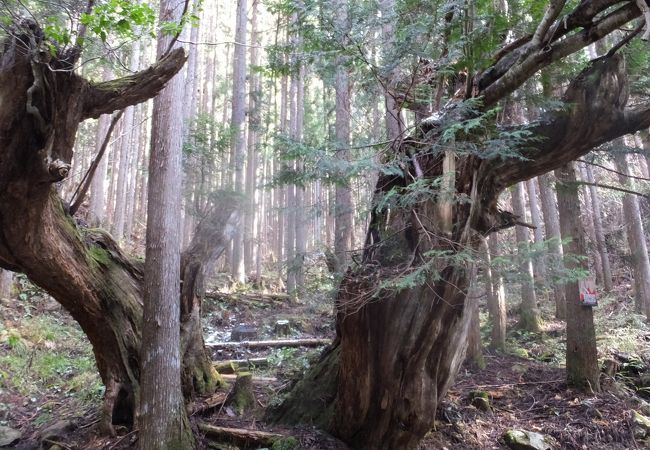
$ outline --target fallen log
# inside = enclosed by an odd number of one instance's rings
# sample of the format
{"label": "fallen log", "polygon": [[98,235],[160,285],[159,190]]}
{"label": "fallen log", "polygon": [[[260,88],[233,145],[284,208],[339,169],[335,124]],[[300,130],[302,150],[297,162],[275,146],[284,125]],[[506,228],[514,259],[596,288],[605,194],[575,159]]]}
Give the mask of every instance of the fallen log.
{"label": "fallen log", "polygon": [[209,437],[222,441],[230,442],[241,445],[249,445],[254,444],[260,446],[272,446],[275,441],[287,438],[281,434],[262,431],[237,428],[229,428],[216,426],[203,423],[198,423],[199,430]]}
{"label": "fallen log", "polygon": [[[263,377],[253,376],[252,382],[255,384],[261,384],[277,382],[278,380],[277,378],[273,377]],[[233,374],[227,374],[223,375],[223,373],[221,376],[224,381],[233,382],[237,379],[237,375]]]}
{"label": "fallen log", "polygon": [[308,347],[314,347],[328,345],[331,343],[331,339],[313,338],[308,338],[304,339],[292,339],[274,340],[252,341],[245,341],[235,342],[231,341],[225,342],[206,342],[206,347],[216,349],[249,348],[269,348],[292,347],[299,347],[303,346]]}
{"label": "fallen log", "polygon": [[239,369],[245,369],[249,370],[254,367],[263,368],[268,366],[268,362],[267,358],[251,358],[249,359],[238,359],[218,361],[213,361],[213,365],[216,370],[221,374],[232,374],[236,373]]}
{"label": "fallen log", "polygon": [[234,293],[211,292],[205,294],[205,298],[234,303],[240,302],[245,303],[259,304],[264,303],[285,303],[289,304],[292,302],[292,298],[286,293],[262,293],[260,292]]}

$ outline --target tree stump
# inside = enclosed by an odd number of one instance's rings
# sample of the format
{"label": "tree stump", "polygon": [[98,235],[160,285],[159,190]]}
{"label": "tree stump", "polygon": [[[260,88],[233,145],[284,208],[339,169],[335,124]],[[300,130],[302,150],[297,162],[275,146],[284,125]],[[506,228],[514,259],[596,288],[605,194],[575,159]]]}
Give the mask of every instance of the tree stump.
{"label": "tree stump", "polygon": [[275,322],[274,328],[274,332],[276,336],[287,336],[289,335],[291,330],[290,326],[290,322],[287,320],[279,320]]}
{"label": "tree stump", "polygon": [[253,391],[253,380],[251,372],[240,372],[236,379],[231,396],[230,403],[235,409],[237,413],[241,415],[254,408],[256,400]]}

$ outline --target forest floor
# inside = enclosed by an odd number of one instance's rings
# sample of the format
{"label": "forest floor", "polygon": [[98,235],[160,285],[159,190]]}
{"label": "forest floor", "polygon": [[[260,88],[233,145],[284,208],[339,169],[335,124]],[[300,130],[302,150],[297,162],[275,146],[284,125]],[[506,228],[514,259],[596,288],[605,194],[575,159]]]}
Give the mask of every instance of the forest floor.
{"label": "forest floor", "polygon": [[[546,318],[542,334],[509,332],[507,352],[484,352],[485,368],[464,367],[439,409],[434,429],[421,444],[421,449],[505,449],[504,432],[515,429],[541,433],[546,436],[551,449],[627,449],[650,448],[644,438],[650,431],[635,423],[635,412],[650,415],[650,332],[650,328],[621,291],[618,296],[603,299],[596,310],[597,330],[600,360],[614,360],[619,369],[615,378],[602,374],[603,391],[593,395],[580,394],[566,387],[563,364],[564,352],[564,325],[552,319],[542,303]],[[95,369],[92,353],[81,331],[57,303],[21,278],[15,298],[0,304],[0,427],[10,427],[21,432],[21,438],[7,448],[22,449],[94,449],[113,450],[134,448],[135,434],[119,428],[117,438],[100,437],[95,431],[103,388]],[[345,449],[344,445],[324,433],[309,427],[272,427],[263,422],[265,408],[281,401],[292,380],[300,376],[319,353],[321,348],[298,347],[274,349],[237,349],[215,350],[213,356],[216,361],[257,359],[258,363],[245,368],[253,373],[256,408],[239,416],[232,405],[220,403],[192,416],[193,425],[204,423],[225,427],[261,430],[294,437],[298,449]],[[207,299],[205,306],[205,329],[207,342],[228,341],[232,330],[242,323],[255,331],[254,339],[277,339],[277,321],[289,322],[288,338],[332,338],[334,334],[331,302],[323,292],[300,304],[264,299],[256,300],[240,295]],[[227,450],[260,447],[216,444],[197,431],[201,447]],[[232,388],[233,375],[227,376],[227,385],[221,394],[224,398]],[[475,401],[477,396],[488,401]]]}

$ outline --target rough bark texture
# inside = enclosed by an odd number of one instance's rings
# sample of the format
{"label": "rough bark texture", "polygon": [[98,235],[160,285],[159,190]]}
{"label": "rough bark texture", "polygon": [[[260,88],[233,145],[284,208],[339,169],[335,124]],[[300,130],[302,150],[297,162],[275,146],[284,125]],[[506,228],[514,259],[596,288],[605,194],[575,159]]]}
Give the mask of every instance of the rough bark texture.
{"label": "rough bark texture", "polygon": [[[178,299],[180,290],[181,250],[181,203],[183,99],[184,80],[182,76],[176,75],[153,101],[147,213],[146,260],[144,275],[144,295],[141,355],[141,386],[138,413],[138,450],[161,450],[192,449],[196,446],[185,408],[181,385],[180,326],[180,303]],[[179,22],[182,16],[182,4],[168,0],[160,0],[160,21]],[[172,37],[160,35],[157,44],[157,53],[160,58],[172,43]],[[123,168],[121,163],[128,159],[127,146],[123,144],[120,161],[120,172],[126,175],[126,164]],[[124,215],[124,203],[117,214],[119,233],[123,231]],[[130,107],[130,122],[125,120],[126,142],[131,131],[134,107]],[[125,201],[119,197],[122,186],[118,186],[118,203]]]}
{"label": "rough bark texture", "polygon": [[[595,330],[592,307],[580,305],[580,292],[577,280],[566,284],[567,314],[567,342],[566,367],[568,384],[585,391],[600,392],[599,380],[600,372],[598,364]],[[579,255],[586,255],[584,232],[578,209],[580,204],[574,164],[569,163],[555,171],[558,181],[558,206],[560,214],[561,235],[572,240],[563,246],[566,254]],[[571,258],[565,262],[567,269],[588,269],[586,262]]]}
{"label": "rough bark texture", "polygon": [[27,21],[15,27],[14,36],[3,44],[0,56],[0,185],[0,266],[10,270],[23,272],[64,306],[81,326],[91,343],[101,377],[107,388],[101,425],[108,432],[112,432],[112,422],[132,423],[135,397],[139,389],[140,363],[139,355],[142,329],[142,264],[125,256],[109,235],[100,230],[80,228],[66,212],[53,184],[67,175],[78,125],[84,118],[96,117],[147,99],[157,94],[171,77],[181,69],[185,59],[182,49],[174,51],[151,68],[125,78],[93,84],[66,70],[70,64],[64,55],[52,58],[47,50],[40,53],[42,34],[36,25]]}
{"label": "rough bark texture", "polygon": [[[416,161],[425,177],[435,179],[441,175],[444,156],[432,150],[430,143],[440,139],[441,131],[436,121],[425,121],[413,138],[405,141],[400,149],[400,157],[406,162],[404,176],[382,175],[378,180],[363,260],[359,269],[348,271],[341,284],[337,300],[337,340],[286,402],[276,412],[275,417],[288,421],[300,420],[323,424],[355,448],[414,448],[431,427],[439,399],[445,394],[463,358],[469,316],[465,307],[465,294],[468,284],[468,269],[457,259],[447,259],[444,252],[459,257],[459,249],[468,247],[476,249],[480,241],[478,235],[515,225],[513,214],[497,210],[497,197],[508,186],[549,171],[586,153],[595,146],[650,124],[650,111],[648,103],[626,110],[627,86],[620,58],[615,56],[594,62],[569,87],[564,97],[566,108],[546,115],[528,129],[540,139],[520,150],[524,158],[502,158],[484,159],[477,155],[457,156],[455,191],[469,200],[453,204],[453,225],[450,237],[441,232],[438,200],[434,197],[409,206],[380,202],[391,189],[402,189],[420,177],[415,166]],[[385,282],[426,268],[424,282],[398,287]],[[456,107],[444,112],[449,120],[463,120]]]}

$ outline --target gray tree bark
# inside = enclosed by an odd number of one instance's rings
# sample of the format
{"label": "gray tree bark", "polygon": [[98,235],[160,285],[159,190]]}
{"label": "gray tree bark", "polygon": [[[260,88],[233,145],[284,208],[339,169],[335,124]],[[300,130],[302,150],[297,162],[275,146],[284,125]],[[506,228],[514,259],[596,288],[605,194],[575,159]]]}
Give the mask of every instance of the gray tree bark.
{"label": "gray tree bark", "polygon": [[[401,105],[395,99],[395,98],[388,88],[393,83],[395,76],[394,70],[390,70],[386,75],[385,85],[383,85],[385,106],[385,117],[387,140],[397,146],[404,133],[405,128]],[[384,44],[382,47],[384,51],[383,58],[385,65],[393,65],[395,37],[395,23],[397,19],[395,8],[395,0],[380,0],[379,7],[382,17],[382,36]]]}
{"label": "gray tree bark", "polygon": [[[339,174],[341,178],[336,186],[335,199],[335,219],[334,250],[337,266],[336,270],[340,273],[344,272],[350,258],[349,253],[352,247],[353,223],[353,211],[352,196],[349,181],[342,170]],[[348,69],[345,65],[346,59],[340,55],[337,59],[335,86],[335,111],[336,115],[335,126],[335,142],[338,158],[345,167],[350,159],[350,85]],[[351,26],[348,14],[348,0],[336,0],[334,4],[335,12],[335,26],[338,37],[342,46],[345,47],[348,40],[347,33]]]}
{"label": "gray tree bark", "polygon": [[[563,270],[563,259],[560,230],[559,217],[555,192],[552,187],[553,185],[553,178],[551,174],[547,173],[539,177],[540,197],[542,205],[545,228],[545,237],[549,242],[549,259],[550,261],[549,268],[555,268],[550,270],[548,274],[560,274]],[[555,281],[553,284],[553,293],[555,304],[555,314],[558,319],[566,319],[566,300],[564,287]]]}
{"label": "gray tree bark", "polygon": [[483,245],[484,249],[485,268],[484,273],[487,292],[487,299],[488,309],[491,327],[490,349],[505,350],[506,338],[506,318],[505,292],[502,275],[498,269],[492,267],[492,257],[498,255],[498,234],[494,233],[486,239]]}
{"label": "gray tree bark", "polygon": [[[90,198],[89,210],[91,223],[97,226],[101,226],[104,222],[105,218],[106,179],[108,164],[108,150],[99,163],[95,174],[92,180]],[[106,114],[98,118],[98,123],[95,140],[96,150],[95,155],[99,152],[107,133],[111,120],[111,116]],[[103,81],[108,81],[113,77],[110,69],[106,67],[103,72]]]}
{"label": "gray tree bark", "polygon": [[[650,317],[650,264],[642,216],[640,210],[639,200],[637,196],[630,194],[625,194],[623,198],[623,207],[625,224],[630,245],[630,251],[634,267],[635,291],[635,304],[638,312],[644,312],[649,319]],[[635,190],[633,181],[629,176],[631,173],[626,154],[618,153],[614,155],[617,171],[622,173],[618,175],[619,181],[622,185],[627,185],[631,190]]]}
{"label": "gray tree bark", "polygon": [[[245,125],[246,103],[246,77],[247,69],[246,54],[247,32],[247,0],[237,0],[237,18],[235,36],[236,43],[233,54],[233,83],[231,129],[232,136],[231,149],[231,168],[234,174],[234,191],[240,193],[245,194],[245,175],[244,171],[246,151]],[[233,250],[231,264],[231,272],[233,279],[239,282],[245,282],[246,276],[246,270],[244,266],[243,230],[236,229],[233,240]]]}
{"label": "gray tree bark", "polygon": [[[521,302],[519,308],[519,317],[518,326],[523,329],[530,331],[540,331],[540,315],[537,306],[537,301],[534,287],[532,262],[529,256],[530,251],[529,246],[529,230],[524,226],[516,225],[515,230],[520,267],[521,287]],[[512,191],[512,201],[513,213],[518,216],[520,221],[526,222],[526,215],[524,191],[525,188],[523,183],[518,183]]]}
{"label": "gray tree bark", "polygon": [[[179,298],[181,273],[181,231],[180,214],[181,202],[183,101],[184,83],[182,76],[176,75],[154,100],[152,127],[152,142],[149,166],[149,188],[143,311],[141,385],[138,424],[139,431],[138,449],[146,450],[193,449],[195,445],[184,402],[181,381],[181,345],[180,324],[181,314]],[[160,0],[160,20],[180,22],[183,4],[169,0]],[[158,58],[167,52],[172,38],[161,34],[158,40],[157,52]]]}
{"label": "gray tree bark", "polygon": [[[597,248],[601,259],[603,274],[603,286],[606,292],[611,291],[613,287],[612,280],[611,263],[610,265],[609,256],[606,244],[604,229],[602,219],[602,211],[600,199],[596,185],[588,185],[593,211],[593,219]],[[584,169],[588,183],[592,183],[596,182],[591,165],[584,165]]]}
{"label": "gray tree bark", "polygon": [[[526,183],[532,224],[536,227],[533,231],[534,241],[540,247],[544,240],[544,235],[542,215],[537,196],[537,187],[536,178],[530,178]],[[546,266],[543,253],[533,259],[533,263],[535,280],[538,285],[543,287],[547,284],[546,281],[547,275]]]}

